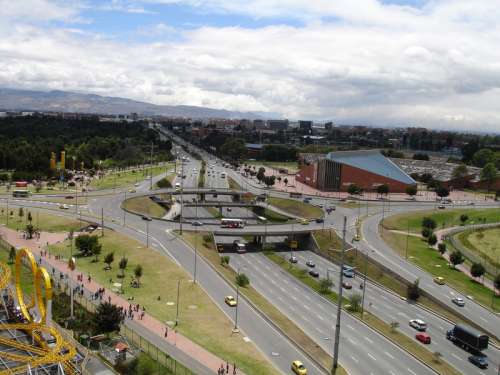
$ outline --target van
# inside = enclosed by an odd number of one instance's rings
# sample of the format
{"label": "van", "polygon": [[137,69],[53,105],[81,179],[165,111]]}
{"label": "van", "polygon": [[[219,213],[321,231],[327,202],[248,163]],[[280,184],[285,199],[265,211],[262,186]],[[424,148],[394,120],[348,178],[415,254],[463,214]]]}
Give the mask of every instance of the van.
{"label": "van", "polygon": [[181,184],[177,182],[175,185],[175,188],[176,190],[180,190],[181,186]]}

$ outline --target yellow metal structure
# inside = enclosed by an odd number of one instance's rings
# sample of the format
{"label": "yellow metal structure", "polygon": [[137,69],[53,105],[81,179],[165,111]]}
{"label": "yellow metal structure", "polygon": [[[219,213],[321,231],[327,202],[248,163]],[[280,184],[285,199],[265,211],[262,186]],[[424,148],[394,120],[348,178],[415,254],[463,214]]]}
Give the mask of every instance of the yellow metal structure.
{"label": "yellow metal structure", "polygon": [[60,161],[60,168],[61,170],[65,170],[65,155],[66,157],[65,151],[61,151],[60,158],[61,158]]}
{"label": "yellow metal structure", "polygon": [[[16,362],[16,366],[5,370],[0,370],[0,375],[27,373],[29,368],[34,369],[39,366],[61,363],[66,374],[76,374],[75,367],[70,361],[76,354],[76,350],[70,343],[66,342],[57,330],[47,320],[48,314],[47,307],[52,298],[52,289],[50,276],[44,267],[39,267],[33,255],[29,249],[24,248],[17,251],[15,263],[15,291],[19,308],[27,323],[18,323],[0,324],[0,332],[6,330],[15,330],[22,331],[32,337],[32,345],[0,334],[0,346],[9,348],[5,350],[0,350],[0,357]],[[31,303],[26,304],[22,288],[21,276],[22,268],[26,263],[32,272],[35,289],[34,295],[30,297]],[[11,277],[11,271],[7,265],[0,263],[0,289],[8,288]],[[35,319],[30,312],[33,307],[37,308],[39,316]],[[50,337],[50,345],[46,339]],[[42,292],[45,288],[45,298]],[[18,354],[12,349],[18,349]]]}
{"label": "yellow metal structure", "polygon": [[51,152],[50,165],[50,169],[55,170],[56,168],[56,156],[54,152]]}

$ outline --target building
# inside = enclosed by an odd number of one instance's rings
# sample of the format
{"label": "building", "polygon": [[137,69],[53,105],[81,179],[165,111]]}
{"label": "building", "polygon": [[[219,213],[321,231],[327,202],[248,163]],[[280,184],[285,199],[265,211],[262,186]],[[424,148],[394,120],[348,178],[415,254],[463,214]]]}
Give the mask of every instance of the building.
{"label": "building", "polygon": [[376,191],[379,186],[385,184],[389,186],[389,191],[395,193],[404,193],[408,186],[416,185],[416,182],[399,167],[389,159],[385,157],[377,150],[368,150],[364,151],[346,151],[332,152],[323,157],[309,164],[305,164],[296,175],[296,180],[322,191],[347,191],[348,187],[353,183],[365,191]]}
{"label": "building", "polygon": [[287,130],[287,129],[289,125],[289,121],[287,120],[268,120],[267,123],[270,130],[278,131],[281,130]]}
{"label": "building", "polygon": [[311,121],[305,121],[301,120],[300,122],[299,120],[299,129],[302,131],[309,133],[312,131],[313,122]]}
{"label": "building", "polygon": [[255,130],[262,130],[266,128],[266,122],[264,120],[260,119],[254,119],[253,121],[253,125]]}
{"label": "building", "polygon": [[263,144],[246,143],[245,148],[246,146],[247,152],[247,157],[250,158],[255,158],[261,154],[264,146]]}

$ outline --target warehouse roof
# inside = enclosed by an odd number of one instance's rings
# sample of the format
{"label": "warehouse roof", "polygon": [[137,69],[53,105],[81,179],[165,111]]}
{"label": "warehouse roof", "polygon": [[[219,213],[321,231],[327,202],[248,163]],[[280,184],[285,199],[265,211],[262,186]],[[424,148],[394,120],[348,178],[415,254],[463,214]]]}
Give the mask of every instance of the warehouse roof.
{"label": "warehouse roof", "polygon": [[415,184],[416,182],[398,166],[389,159],[384,156],[377,150],[363,150],[359,151],[347,151],[331,152],[325,157],[336,162],[371,172],[375,174],[399,181],[405,184]]}

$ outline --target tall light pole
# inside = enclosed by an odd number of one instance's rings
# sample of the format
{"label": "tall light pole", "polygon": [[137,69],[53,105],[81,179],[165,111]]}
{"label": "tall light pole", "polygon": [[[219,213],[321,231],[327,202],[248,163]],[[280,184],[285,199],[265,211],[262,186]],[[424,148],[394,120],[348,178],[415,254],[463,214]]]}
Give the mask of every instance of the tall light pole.
{"label": "tall light pole", "polygon": [[407,231],[406,242],[405,257],[406,261],[408,258],[408,254],[409,238],[410,226],[410,222],[408,218],[407,225]]}
{"label": "tall light pole", "polygon": [[[234,333],[239,333],[238,324],[238,316],[239,298],[239,286],[238,282],[236,282],[237,286],[236,302],[235,315],[235,323],[234,327],[232,331]],[[240,273],[240,269],[244,268],[246,266],[242,266],[237,268],[237,274],[239,277]]]}
{"label": "tall light pole", "polygon": [[153,168],[152,170],[153,162],[153,148],[154,146],[152,141],[151,146],[150,163],[150,190],[154,189],[153,188]]}
{"label": "tall light pole", "polygon": [[147,220],[146,223],[146,247],[149,247],[149,220]]}
{"label": "tall light pole", "polygon": [[179,325],[178,324],[179,318],[178,320],[179,314],[179,308],[180,290],[180,280],[179,278],[177,285],[177,296],[176,309],[176,313],[175,326]]}
{"label": "tall light pole", "polygon": [[180,230],[180,235],[184,234],[183,233],[182,229],[183,213],[183,193],[184,175],[184,162],[185,161],[181,160],[181,195],[180,193],[181,199],[181,206],[179,218]]}
{"label": "tall light pole", "polygon": [[[126,210],[122,208],[123,210],[123,226],[127,225],[126,224]],[[124,194],[124,202],[126,201],[127,197],[127,192],[125,189]]]}
{"label": "tall light pole", "polygon": [[345,248],[346,226],[346,221],[347,219],[344,215],[343,228],[343,233],[342,246],[340,267],[339,286],[338,296],[337,311],[336,323],[335,334],[334,351],[333,356],[333,364],[331,372],[332,375],[335,375],[338,367],[338,360],[339,344],[340,336],[341,314],[341,310],[343,290],[343,285],[342,287],[343,279],[343,274],[344,260]]}
{"label": "tall light pole", "polygon": [[363,321],[364,311],[364,305],[366,288],[367,270],[367,260],[368,256],[367,254],[363,254],[364,258],[364,265],[363,285],[362,299],[361,310],[361,318]]}

